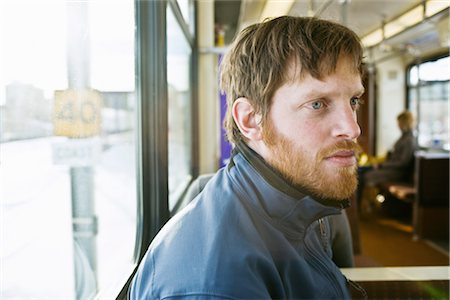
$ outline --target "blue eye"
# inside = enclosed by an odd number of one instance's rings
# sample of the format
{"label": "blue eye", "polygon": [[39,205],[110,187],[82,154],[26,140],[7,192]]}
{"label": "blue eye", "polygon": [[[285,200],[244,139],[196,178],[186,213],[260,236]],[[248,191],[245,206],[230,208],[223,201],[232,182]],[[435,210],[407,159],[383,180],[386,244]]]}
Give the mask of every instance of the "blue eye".
{"label": "blue eye", "polygon": [[351,98],[350,102],[351,106],[355,107],[356,109],[360,107],[362,103],[362,100],[360,98],[356,97],[352,98]]}
{"label": "blue eye", "polygon": [[316,110],[317,110],[323,107],[323,103],[318,101],[311,103],[312,108]]}

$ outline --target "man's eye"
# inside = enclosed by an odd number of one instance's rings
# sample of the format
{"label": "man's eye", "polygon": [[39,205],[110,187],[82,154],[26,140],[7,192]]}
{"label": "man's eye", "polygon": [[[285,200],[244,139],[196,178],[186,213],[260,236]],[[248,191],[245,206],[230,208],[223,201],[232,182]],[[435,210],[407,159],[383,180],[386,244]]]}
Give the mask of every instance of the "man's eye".
{"label": "man's eye", "polygon": [[356,106],[359,107],[362,103],[361,99],[357,97],[355,97],[351,99],[350,102],[352,106]]}
{"label": "man's eye", "polygon": [[316,101],[311,103],[311,107],[316,110],[321,109],[323,107],[323,103],[319,101]]}

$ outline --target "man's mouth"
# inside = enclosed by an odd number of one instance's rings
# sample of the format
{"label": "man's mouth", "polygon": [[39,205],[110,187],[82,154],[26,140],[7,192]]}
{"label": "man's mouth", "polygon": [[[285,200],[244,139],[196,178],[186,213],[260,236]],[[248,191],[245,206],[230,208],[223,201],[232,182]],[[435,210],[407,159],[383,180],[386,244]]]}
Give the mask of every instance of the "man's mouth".
{"label": "man's mouth", "polygon": [[352,166],[356,164],[357,162],[356,158],[355,151],[351,150],[339,150],[332,153],[332,154],[325,157],[325,160],[332,163],[339,165],[337,166],[345,167]]}

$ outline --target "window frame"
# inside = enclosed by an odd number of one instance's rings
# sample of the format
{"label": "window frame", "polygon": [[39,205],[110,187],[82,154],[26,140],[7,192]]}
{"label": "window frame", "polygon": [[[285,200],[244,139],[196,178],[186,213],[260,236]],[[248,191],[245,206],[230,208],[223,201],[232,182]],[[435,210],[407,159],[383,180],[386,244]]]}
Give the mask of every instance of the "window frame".
{"label": "window frame", "polygon": [[117,299],[127,299],[128,289],[132,279],[143,256],[151,241],[161,227],[169,219],[168,204],[168,168],[167,163],[168,159],[167,130],[167,67],[165,60],[167,54],[166,43],[166,1],[143,1],[135,0],[135,19],[136,23],[135,40],[136,45],[135,52],[137,106],[138,115],[137,125],[137,192],[138,196],[136,240],[134,258],[137,265],[118,295]]}
{"label": "window frame", "polygon": [[[173,14],[179,25],[191,49],[190,74],[191,98],[191,122],[192,120],[191,133],[192,141],[191,148],[191,164],[190,169],[191,177],[183,192],[180,195],[178,199],[176,199],[176,203],[173,208],[169,213],[170,217],[174,215],[183,208],[183,198],[190,184],[199,174],[198,167],[198,145],[199,141],[198,134],[198,94],[197,90],[198,82],[197,78],[198,70],[198,50],[195,46],[197,43],[196,34],[191,34],[191,28],[185,19],[178,4],[178,0],[167,0],[169,5],[168,9],[171,9]],[[194,33],[197,26],[197,15],[196,13],[197,9],[196,2],[193,2],[193,21]]]}
{"label": "window frame", "polygon": [[[411,101],[410,91],[413,90],[416,92],[420,91],[420,88],[424,87],[431,84],[438,82],[450,82],[450,80],[442,81],[429,81],[423,82],[419,79],[417,84],[413,85],[409,82],[411,81],[410,76],[411,69],[416,66],[430,62],[436,61],[446,57],[450,57],[450,54],[447,52],[439,52],[437,54],[423,58],[419,58],[407,65],[405,75],[405,93],[406,97],[405,108],[411,110]],[[413,112],[416,116],[416,133],[417,131],[416,138],[418,142],[420,131],[419,133],[420,113],[420,104],[419,106],[420,98],[417,103],[419,110]],[[432,149],[429,147],[420,146],[421,149],[426,150]],[[446,151],[448,150],[441,149],[441,151]]]}
{"label": "window frame", "polygon": [[[197,70],[198,52],[196,48],[196,35],[191,33],[176,0],[150,1],[143,1],[135,0],[135,10],[136,30],[135,34],[136,50],[136,85],[138,120],[137,139],[137,192],[138,196],[136,241],[134,258],[136,263],[134,270],[118,294],[116,299],[127,299],[129,286],[145,253],[151,242],[161,228],[181,207],[183,193],[171,213],[169,212],[168,177],[168,93],[167,72],[167,34],[166,11],[170,6],[192,50],[190,82],[191,86],[192,149],[191,172],[193,179],[198,175],[198,154],[197,88]],[[197,6],[194,1],[193,5],[194,25],[196,29],[197,19],[196,11]]]}

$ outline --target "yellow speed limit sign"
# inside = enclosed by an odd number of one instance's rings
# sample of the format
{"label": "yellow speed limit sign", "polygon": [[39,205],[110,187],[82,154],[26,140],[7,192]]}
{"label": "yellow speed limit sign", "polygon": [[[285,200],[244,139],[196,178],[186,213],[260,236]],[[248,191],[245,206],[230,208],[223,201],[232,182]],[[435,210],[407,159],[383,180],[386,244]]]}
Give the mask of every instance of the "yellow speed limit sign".
{"label": "yellow speed limit sign", "polygon": [[101,128],[101,111],[102,101],[101,94],[97,91],[90,89],[67,89],[69,90],[55,91],[53,120],[54,128],[54,134],[60,136],[65,136],[73,138],[81,138],[99,135]]}

